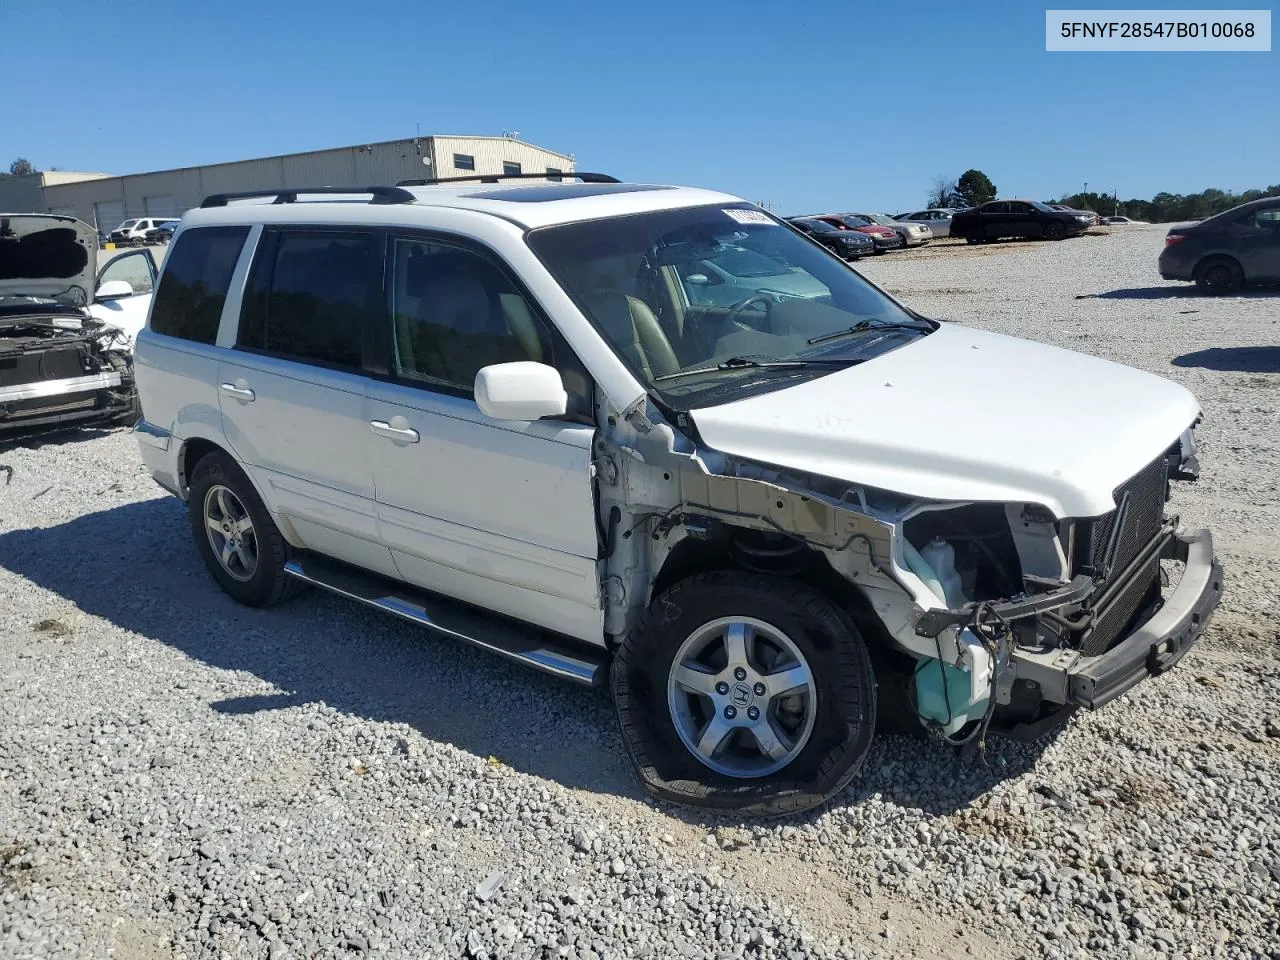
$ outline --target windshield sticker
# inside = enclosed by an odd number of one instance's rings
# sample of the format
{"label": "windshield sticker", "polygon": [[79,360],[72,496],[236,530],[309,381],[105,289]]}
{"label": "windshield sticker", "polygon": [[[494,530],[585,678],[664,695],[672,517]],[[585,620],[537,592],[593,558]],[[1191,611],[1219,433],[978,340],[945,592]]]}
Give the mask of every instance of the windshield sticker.
{"label": "windshield sticker", "polygon": [[744,224],[760,224],[771,225],[775,222],[763,211],[742,209],[724,209],[723,212],[736,222]]}

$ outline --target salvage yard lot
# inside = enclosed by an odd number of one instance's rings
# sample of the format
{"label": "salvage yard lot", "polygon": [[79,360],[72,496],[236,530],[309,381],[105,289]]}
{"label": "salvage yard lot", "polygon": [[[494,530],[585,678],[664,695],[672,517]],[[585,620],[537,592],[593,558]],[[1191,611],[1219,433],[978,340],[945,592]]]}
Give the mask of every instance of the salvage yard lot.
{"label": "salvage yard lot", "polygon": [[[1121,361],[1182,382],[1201,399],[1201,482],[1177,485],[1173,506],[1190,526],[1210,525],[1226,575],[1225,597],[1207,637],[1175,670],[1034,746],[991,740],[985,762],[927,742],[883,737],[847,791],[815,815],[782,822],[722,821],[642,800],[603,695],[572,688],[316,591],[269,612],[239,608],[216,588],[193,551],[184,507],[154,487],[127,432],[92,432],[0,451],[0,568],[0,956],[155,957],[464,956],[882,956],[1273,955],[1280,935],[1280,381],[1280,293],[1209,299],[1154,272],[1165,227],[1135,227],[1058,243],[948,244],[861,261],[857,268],[923,313]],[[1091,443],[1064,409],[1042,411],[1044,427],[1081,452]],[[475,889],[498,870],[503,883],[487,900]],[[957,369],[956,390],[982,390]]]}

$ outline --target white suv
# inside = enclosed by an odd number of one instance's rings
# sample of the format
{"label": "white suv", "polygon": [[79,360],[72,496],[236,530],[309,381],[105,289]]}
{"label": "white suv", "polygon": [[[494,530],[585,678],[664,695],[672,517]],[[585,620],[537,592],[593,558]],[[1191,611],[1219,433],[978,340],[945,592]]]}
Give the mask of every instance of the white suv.
{"label": "white suv", "polygon": [[[1186,530],[1163,512],[1170,479],[1194,479],[1196,401],[1183,387],[1122,365],[920,317],[783,221],[735,197],[699,189],[619,183],[601,175],[577,174],[583,183],[437,183],[210,197],[178,227],[137,352],[141,452],[158,483],[187,501],[195,544],[219,586],[242,603],[267,606],[310,582],[576,682],[610,682],[625,743],[647,788],[661,798],[760,815],[804,810],[843,788],[866,756],[881,701],[939,740],[963,744],[991,730],[1034,737],[1082,706],[1095,708],[1177,661],[1202,632],[1222,589],[1207,530]],[[1161,560],[1184,564],[1178,586],[1162,597]]]}

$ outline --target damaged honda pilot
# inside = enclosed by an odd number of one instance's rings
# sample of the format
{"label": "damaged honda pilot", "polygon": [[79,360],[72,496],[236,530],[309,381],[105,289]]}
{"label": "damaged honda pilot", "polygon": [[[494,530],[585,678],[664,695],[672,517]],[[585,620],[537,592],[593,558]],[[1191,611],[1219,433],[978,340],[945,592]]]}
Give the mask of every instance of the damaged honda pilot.
{"label": "damaged honda pilot", "polygon": [[807,809],[840,791],[867,757],[881,700],[937,739],[961,745],[993,731],[1032,738],[1172,667],[1203,632],[1222,592],[1209,531],[1185,528],[1166,509],[1171,483],[1196,479],[1196,399],[1173,382],[1107,361],[920,316],[778,218],[733,196],[695,189],[619,183],[603,175],[575,174],[582,183],[407,183],[394,187],[276,191],[208,198],[177,231],[146,329],[139,335],[140,449],[158,483],[187,501],[195,544],[218,585],[244,604],[273,604],[309,582],[568,679],[611,685],[626,748],[651,793],[678,802],[767,816]]}

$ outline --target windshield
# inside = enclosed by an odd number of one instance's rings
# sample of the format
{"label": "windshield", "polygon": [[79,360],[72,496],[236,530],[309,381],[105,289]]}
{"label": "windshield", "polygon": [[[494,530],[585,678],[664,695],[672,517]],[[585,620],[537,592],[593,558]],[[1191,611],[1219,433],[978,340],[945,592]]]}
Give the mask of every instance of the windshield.
{"label": "windshield", "polygon": [[836,233],[841,232],[836,228],[822,220],[807,220],[800,221],[816,233]]}
{"label": "windshield", "polygon": [[133,229],[139,221],[135,219],[131,220],[127,220],[121,223],[116,229],[121,231]]}
{"label": "windshield", "polygon": [[893,226],[897,223],[893,219],[883,214],[873,213],[869,214],[857,214],[862,217],[873,223],[888,226]]}
{"label": "windshield", "polygon": [[638,378],[674,409],[689,409],[710,398],[721,402],[824,374],[897,347],[933,329],[866,282],[842,261],[757,209],[742,205],[687,208],[542,228],[528,234],[530,247]]}

